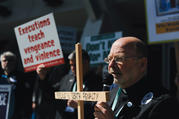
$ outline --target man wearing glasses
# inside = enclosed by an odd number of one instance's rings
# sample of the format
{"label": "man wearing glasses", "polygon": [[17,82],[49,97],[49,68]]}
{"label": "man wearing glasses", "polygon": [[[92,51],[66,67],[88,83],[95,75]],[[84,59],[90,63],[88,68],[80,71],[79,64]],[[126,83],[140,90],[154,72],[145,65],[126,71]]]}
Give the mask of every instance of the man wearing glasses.
{"label": "man wearing glasses", "polygon": [[178,119],[179,112],[177,101],[170,96],[165,89],[158,86],[157,88],[151,84],[149,79],[146,79],[147,61],[147,49],[145,45],[142,41],[135,37],[124,37],[119,39],[114,42],[107,58],[105,58],[105,62],[108,63],[108,72],[113,75],[114,81],[119,87],[113,89],[110,93],[110,101],[107,103],[101,102],[97,102],[94,109],[95,109],[94,115],[96,119],[170,119],[168,118],[174,119]]}

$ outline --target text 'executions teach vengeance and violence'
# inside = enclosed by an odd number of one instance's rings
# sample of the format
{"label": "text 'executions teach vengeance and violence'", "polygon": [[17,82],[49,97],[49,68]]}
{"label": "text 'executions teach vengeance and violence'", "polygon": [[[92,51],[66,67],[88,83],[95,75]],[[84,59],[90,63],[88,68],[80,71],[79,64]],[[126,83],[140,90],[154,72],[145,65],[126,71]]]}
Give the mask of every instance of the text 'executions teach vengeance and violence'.
{"label": "text 'executions teach vengeance and violence'", "polygon": [[[53,39],[51,39],[47,41],[43,41],[43,38],[44,40],[46,36],[42,29],[42,28],[47,27],[51,24],[50,19],[48,18],[45,19],[40,21],[35,21],[31,24],[24,27],[22,27],[22,26],[18,28],[18,32],[20,36],[27,34],[28,34],[28,42],[32,44],[32,45],[29,46],[25,48],[24,49],[25,54],[37,53],[36,54],[33,58],[33,55],[27,58],[24,58],[24,64],[33,63],[35,57],[36,61],[43,60],[53,57],[60,56],[60,50],[58,49],[54,49],[50,51],[44,51],[40,53],[39,51],[54,47],[55,45],[55,43]],[[33,34],[29,34],[34,31],[39,31]],[[34,45],[34,42],[38,42],[39,43],[35,43]],[[40,40],[42,42],[39,42]],[[22,40],[24,40],[23,38]]]}

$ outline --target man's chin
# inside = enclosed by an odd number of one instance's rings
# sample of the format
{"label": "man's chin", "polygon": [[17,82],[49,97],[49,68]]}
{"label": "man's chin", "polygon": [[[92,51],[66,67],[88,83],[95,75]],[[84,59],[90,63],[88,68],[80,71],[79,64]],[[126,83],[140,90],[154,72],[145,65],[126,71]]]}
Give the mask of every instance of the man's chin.
{"label": "man's chin", "polygon": [[114,82],[117,83],[119,82],[119,77],[114,76]]}
{"label": "man's chin", "polygon": [[116,74],[112,74],[114,79],[119,80],[120,79],[121,75]]}
{"label": "man's chin", "polygon": [[113,75],[114,81],[115,82],[118,84],[119,84],[120,80],[121,82],[122,76],[123,75]]}

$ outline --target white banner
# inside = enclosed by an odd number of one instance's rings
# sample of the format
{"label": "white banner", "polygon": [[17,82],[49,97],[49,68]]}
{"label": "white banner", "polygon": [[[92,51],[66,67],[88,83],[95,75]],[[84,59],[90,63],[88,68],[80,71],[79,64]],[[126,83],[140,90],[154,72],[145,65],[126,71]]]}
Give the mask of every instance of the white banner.
{"label": "white banner", "polygon": [[24,67],[24,71],[27,72],[35,70],[38,65],[42,63],[43,63],[48,67],[64,63],[64,60],[62,51],[55,23],[55,21],[52,13],[49,14],[44,16],[37,19],[35,19],[29,22],[19,26],[15,27],[15,32],[19,48],[23,65]]}
{"label": "white banner", "polygon": [[158,43],[172,42],[178,40],[179,40],[179,0],[145,0],[146,4],[146,14],[148,35],[148,42],[149,44]]}

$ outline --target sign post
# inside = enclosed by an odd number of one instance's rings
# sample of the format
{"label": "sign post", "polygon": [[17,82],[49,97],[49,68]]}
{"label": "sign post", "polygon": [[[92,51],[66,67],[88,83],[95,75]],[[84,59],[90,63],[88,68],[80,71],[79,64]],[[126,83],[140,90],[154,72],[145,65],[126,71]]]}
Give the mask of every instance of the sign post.
{"label": "sign post", "polygon": [[75,46],[76,56],[76,71],[77,75],[76,73],[77,83],[77,92],[55,92],[55,98],[58,99],[63,99],[78,100],[78,119],[84,119],[84,105],[83,101],[103,101],[105,102],[109,100],[109,92],[105,91],[107,92],[83,92],[83,81],[82,76],[83,78],[82,61],[82,51],[81,46],[78,42]]}
{"label": "sign post", "polygon": [[[77,91],[79,92],[83,91],[83,76],[82,61],[82,52],[81,48],[82,49],[80,44],[78,42],[75,46],[76,58],[76,72],[77,86]],[[84,119],[84,105],[83,101],[78,101],[78,119]]]}

